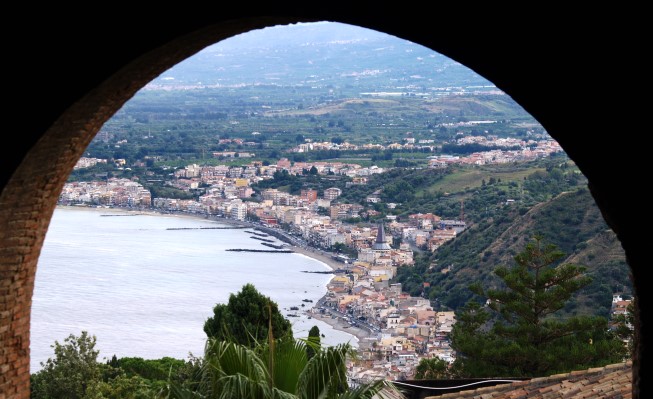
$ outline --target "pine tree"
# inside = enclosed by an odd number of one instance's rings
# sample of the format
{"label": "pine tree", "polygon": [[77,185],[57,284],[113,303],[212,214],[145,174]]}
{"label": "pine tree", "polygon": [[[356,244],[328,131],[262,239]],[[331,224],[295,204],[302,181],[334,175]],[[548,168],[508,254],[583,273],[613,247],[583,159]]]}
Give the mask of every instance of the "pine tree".
{"label": "pine tree", "polygon": [[537,236],[514,258],[516,265],[511,268],[502,266],[495,269],[495,274],[501,278],[505,286],[501,289],[484,289],[478,284],[471,286],[472,291],[487,299],[485,306],[475,302],[468,303],[457,316],[457,321],[451,334],[452,346],[458,355],[453,368],[463,377],[536,377],[606,365],[623,361],[627,355],[623,342],[608,330],[608,319],[592,316],[575,316],[563,319],[554,314],[572,300],[575,293],[590,283],[591,279],[583,273],[587,270],[583,265],[559,264],[564,255],[555,245],[544,244],[541,237]]}

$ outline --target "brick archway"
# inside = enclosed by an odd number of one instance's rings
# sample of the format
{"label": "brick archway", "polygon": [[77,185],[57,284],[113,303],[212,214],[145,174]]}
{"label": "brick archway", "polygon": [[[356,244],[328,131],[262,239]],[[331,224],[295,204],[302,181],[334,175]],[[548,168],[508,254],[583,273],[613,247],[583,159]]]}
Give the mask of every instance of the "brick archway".
{"label": "brick archway", "polygon": [[[60,112],[34,122],[34,141],[27,140],[10,160],[2,175],[3,188],[0,197],[0,362],[0,397],[29,398],[29,338],[31,301],[38,258],[58,196],[72,168],[99,129],[114,113],[142,87],[167,69],[205,47],[230,36],[266,26],[304,21],[335,20],[395,34],[424,45],[464,63],[494,82],[537,118],[575,161],[590,181],[590,188],[608,223],[622,242],[635,277],[641,276],[644,264],[641,240],[628,224],[633,211],[624,207],[624,201],[613,191],[624,189],[623,182],[615,184],[603,175],[610,169],[594,159],[594,152],[604,153],[621,147],[589,146],[573,136],[578,125],[557,115],[559,110],[552,103],[547,79],[539,80],[525,75],[515,75],[515,69],[510,67],[511,59],[491,59],[489,51],[479,46],[465,46],[463,41],[436,37],[441,33],[387,19],[390,15],[378,14],[352,16],[344,11],[340,13],[319,12],[299,17],[259,17],[212,21],[200,21],[183,29],[166,31],[159,25],[168,36],[152,44],[145,53],[141,47],[124,56],[131,61],[121,64],[101,80],[90,80],[77,99],[64,105]],[[634,363],[634,391],[637,398],[642,348]],[[535,50],[554,51],[543,42],[535,42]],[[642,294],[635,278],[635,289],[640,303]],[[638,329],[640,348],[644,338],[643,330]]]}

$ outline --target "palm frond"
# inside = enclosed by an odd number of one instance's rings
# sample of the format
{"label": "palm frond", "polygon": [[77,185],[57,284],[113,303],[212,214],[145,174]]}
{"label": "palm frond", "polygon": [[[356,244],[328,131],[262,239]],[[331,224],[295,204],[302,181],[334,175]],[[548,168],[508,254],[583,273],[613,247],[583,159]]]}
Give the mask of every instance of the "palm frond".
{"label": "palm frond", "polygon": [[[292,339],[282,339],[277,341],[273,352],[275,366],[272,378],[275,387],[287,392],[296,393],[298,388],[299,379],[302,372],[306,366],[308,359],[305,343]],[[269,350],[265,355],[266,357],[270,355]]]}
{"label": "palm frond", "polygon": [[351,349],[350,344],[341,344],[336,346],[327,348],[318,353],[307,362],[306,366],[300,376],[298,387],[299,391],[298,393],[301,398],[309,399],[326,398],[332,393],[347,389],[346,362],[347,356]]}
{"label": "palm frond", "polygon": [[239,373],[254,379],[262,379],[267,380],[267,368],[265,362],[251,349],[237,343],[220,341],[216,343],[215,347],[218,352],[217,357],[220,361],[220,365],[221,369],[224,373],[229,375]]}
{"label": "palm frond", "polygon": [[270,396],[270,398],[277,399],[299,399],[299,396],[296,395],[292,393],[277,389],[278,388],[273,388],[272,392],[272,396]]}
{"label": "palm frond", "polygon": [[[270,378],[266,366],[262,360],[252,349],[234,342],[221,341],[210,339],[205,351],[205,361],[203,366],[204,380],[203,391],[209,393],[209,397],[219,397],[225,389],[224,383],[234,384],[228,377],[237,375],[247,379],[255,386],[262,384],[269,387]],[[228,388],[231,390],[240,388],[239,384]],[[212,393],[220,393],[216,396]]]}
{"label": "palm frond", "polygon": [[366,384],[361,385],[353,389],[350,389],[338,395],[336,399],[404,399],[405,397],[398,388],[388,381],[384,380],[376,380],[376,381]]}
{"label": "palm frond", "polygon": [[255,381],[242,374],[235,374],[233,375],[228,375],[221,378],[220,386],[220,390],[215,397],[219,399],[250,399],[268,398],[272,397],[271,390],[267,382],[268,381]]}
{"label": "palm frond", "polygon": [[309,360],[307,352],[307,341],[289,338],[264,340],[252,348],[233,342],[221,341],[210,338],[207,342],[203,361],[201,382],[195,390],[185,387],[171,386],[169,398],[184,399],[230,399],[234,398],[291,399],[352,399],[356,398],[371,399],[399,399],[403,398],[395,387],[383,380],[349,389],[347,382],[346,361],[355,354],[354,348],[348,343],[335,346],[321,348]]}

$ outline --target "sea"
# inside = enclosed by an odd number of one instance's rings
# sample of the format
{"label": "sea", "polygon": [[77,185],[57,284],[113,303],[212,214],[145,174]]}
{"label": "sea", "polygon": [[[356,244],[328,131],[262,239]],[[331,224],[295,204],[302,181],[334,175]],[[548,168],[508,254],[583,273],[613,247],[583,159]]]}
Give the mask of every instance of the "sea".
{"label": "sea", "polygon": [[49,358],[54,358],[54,341],[62,344],[69,335],[80,336],[83,331],[97,338],[95,349],[99,351],[98,361],[104,362],[113,356],[152,359],[170,357],[185,360],[203,355],[206,336],[202,327],[216,304],[224,304],[246,284],[251,282],[260,293],[271,298],[292,324],[294,337],[306,337],[313,326],[319,327],[324,345],[334,345],[346,342],[358,347],[357,338],[301,312],[310,309],[327,291],[326,285],[334,275],[322,272],[331,270],[325,263],[297,253],[239,252],[228,249],[276,250],[263,244],[262,238],[274,245],[284,244],[272,236],[260,236],[261,232],[249,228],[237,229],[228,224],[199,217],[146,213],[104,208],[58,207],[54,212],[38,262],[32,303],[30,348],[31,356],[30,373],[38,372]]}

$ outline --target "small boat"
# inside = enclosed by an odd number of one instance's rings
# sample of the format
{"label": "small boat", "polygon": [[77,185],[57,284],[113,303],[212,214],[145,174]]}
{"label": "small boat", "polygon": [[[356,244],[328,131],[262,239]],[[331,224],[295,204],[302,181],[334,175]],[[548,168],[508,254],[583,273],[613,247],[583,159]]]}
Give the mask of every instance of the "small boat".
{"label": "small boat", "polygon": [[297,314],[287,314],[288,317],[299,317],[299,315]]}
{"label": "small boat", "polygon": [[290,307],[290,310],[299,310],[299,307],[293,306],[294,307]]}

